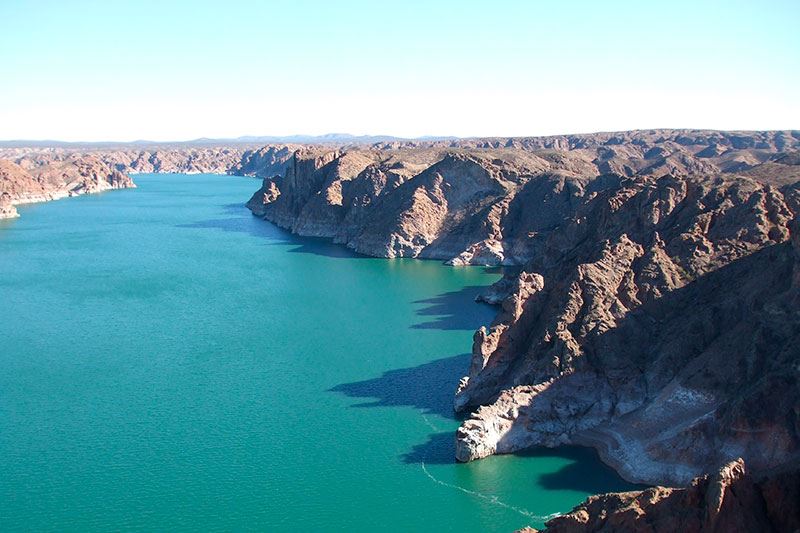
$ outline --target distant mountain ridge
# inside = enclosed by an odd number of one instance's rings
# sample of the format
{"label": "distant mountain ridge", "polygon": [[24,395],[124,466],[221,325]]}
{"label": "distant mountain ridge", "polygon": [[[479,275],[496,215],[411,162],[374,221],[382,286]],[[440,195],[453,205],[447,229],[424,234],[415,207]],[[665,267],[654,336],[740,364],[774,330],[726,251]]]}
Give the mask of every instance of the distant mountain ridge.
{"label": "distant mountain ridge", "polygon": [[42,140],[15,139],[11,140],[0,140],[0,148],[102,148],[148,146],[196,146],[219,145],[235,145],[242,144],[247,145],[280,144],[366,144],[390,142],[415,141],[434,141],[455,140],[460,138],[453,136],[435,136],[405,137],[386,135],[356,135],[345,133],[329,133],[320,135],[312,135],[304,134],[261,136],[246,135],[233,138],[216,138],[202,137],[190,140],[172,141],[155,141],[143,139],[131,141],[64,141],[48,139]]}

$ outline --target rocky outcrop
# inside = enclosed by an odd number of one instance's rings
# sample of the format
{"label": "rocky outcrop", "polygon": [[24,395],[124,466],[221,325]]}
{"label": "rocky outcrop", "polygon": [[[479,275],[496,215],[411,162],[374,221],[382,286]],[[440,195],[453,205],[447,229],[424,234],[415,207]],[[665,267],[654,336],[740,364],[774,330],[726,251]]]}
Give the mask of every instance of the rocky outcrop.
{"label": "rocky outcrop", "polygon": [[241,145],[223,146],[177,146],[167,145],[146,148],[133,145],[111,148],[88,147],[84,148],[45,148],[41,147],[0,149],[0,158],[14,162],[27,169],[31,169],[68,160],[77,156],[93,156],[110,167],[127,174],[144,173],[181,173],[185,174],[208,173],[265,177],[284,172],[294,148],[286,145],[267,146],[259,148],[254,148]]}
{"label": "rocky outcrop", "polygon": [[[596,447],[603,458],[629,480],[681,484],[741,456],[757,474],[793,459],[800,449],[800,393],[797,381],[800,350],[796,263],[789,227],[800,209],[799,134],[795,132],[725,132],[658,130],[527,139],[450,141],[430,144],[389,143],[371,148],[296,151],[284,175],[267,178],[248,204],[252,212],[300,234],[330,237],[362,253],[374,256],[440,258],[453,264],[522,265],[522,272],[505,278],[484,297],[503,304],[494,323],[475,333],[471,365],[456,392],[455,409],[470,413],[457,433],[456,458],[465,461],[536,445],[580,444]],[[776,411],[761,408],[776,403]]]}
{"label": "rocky outcrop", "polygon": [[[745,134],[675,130],[656,131],[524,139],[386,143],[369,147],[303,149],[295,151],[283,174],[267,175],[265,183],[248,204],[253,212],[299,234],[329,237],[361,253],[381,257],[416,257],[442,259],[454,264],[521,265],[539,253],[550,232],[576,215],[578,208],[603,190],[618,188],[623,179],[724,175],[733,157],[741,156],[753,164],[749,166],[736,165],[736,170],[757,172],[761,165],[776,165],[775,158],[800,145],[793,132],[760,132]],[[277,153],[274,149],[263,151],[268,161]],[[279,171],[284,163],[266,167]],[[711,154],[709,145],[719,148]]]}
{"label": "rocky outcrop", "polygon": [[[481,151],[471,152],[424,149],[404,151],[382,151],[360,149],[351,151],[331,150],[305,150],[296,152],[285,174],[267,178],[248,204],[253,213],[301,235],[329,237],[363,254],[381,257],[417,257],[449,260],[452,264],[520,264],[532,255],[542,236],[559,221],[562,204],[578,204],[574,198],[587,193],[587,179],[563,169],[591,164],[578,156],[563,160],[550,161],[531,154],[512,151]],[[553,210],[541,211],[530,204],[531,199],[550,201]]]}
{"label": "rocky outcrop", "polygon": [[208,173],[229,174],[234,166],[240,163],[246,150],[238,147],[200,147],[178,148],[165,147],[150,149],[131,149],[111,151],[101,151],[96,154],[109,164],[122,171],[133,173],[181,173],[185,174]]}
{"label": "rocky outcrop", "polygon": [[243,152],[239,161],[227,169],[225,173],[244,176],[267,177],[284,174],[295,151],[301,147],[294,145],[284,145],[282,146],[265,146],[256,150],[247,150]]}
{"label": "rocky outcrop", "polygon": [[548,521],[544,531],[548,533],[599,533],[603,532],[628,533],[670,533],[674,531],[720,533],[791,532],[800,530],[800,470],[795,466],[757,478],[747,472],[744,461],[737,459],[723,466],[713,474],[695,478],[687,488],[652,487],[646,490],[593,496],[567,514]]}
{"label": "rocky outcrop", "polygon": [[4,192],[0,196],[0,219],[17,218],[19,214],[14,205],[11,197],[8,193]]}
{"label": "rocky outcrop", "polygon": [[[582,444],[596,447],[603,458],[629,480],[681,484],[736,457],[744,457],[755,471],[763,471],[793,459],[800,450],[800,391],[797,368],[800,361],[800,319],[797,284],[791,282],[797,259],[789,238],[793,212],[778,188],[747,178],[720,175],[713,177],[674,177],[632,179],[601,193],[581,207],[573,219],[552,233],[539,255],[528,263],[494,323],[476,334],[470,371],[456,393],[456,409],[478,407],[457,432],[457,459],[469,460],[537,445]],[[767,402],[776,405],[775,411],[760,408]]]}
{"label": "rocky outcrop", "polygon": [[116,169],[110,167],[96,156],[83,154],[73,154],[65,158],[52,158],[22,159],[19,164],[6,160],[0,159],[0,217],[9,218],[18,215],[15,205],[53,200],[66,197],[115,189],[136,187],[130,177]]}

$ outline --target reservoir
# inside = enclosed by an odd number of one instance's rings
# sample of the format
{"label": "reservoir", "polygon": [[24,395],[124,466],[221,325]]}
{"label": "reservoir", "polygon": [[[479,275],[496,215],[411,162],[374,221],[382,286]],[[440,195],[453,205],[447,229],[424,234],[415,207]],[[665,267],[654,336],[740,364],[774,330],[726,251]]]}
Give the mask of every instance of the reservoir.
{"label": "reservoir", "polygon": [[259,186],[256,180],[229,175],[134,175],[138,188],[20,207],[21,218],[0,223],[0,530],[78,531],[139,530],[489,531],[510,532],[527,524],[538,528],[549,514],[568,511],[590,494],[630,488],[587,449],[538,450],[465,464],[454,463],[454,432],[459,424],[451,409],[454,387],[468,368],[472,333],[493,318],[495,309],[473,301],[480,289],[500,278],[499,272],[479,267],[449,267],[434,261],[373,259],[354,255],[341,246],[297,237],[251,215],[242,205]]}

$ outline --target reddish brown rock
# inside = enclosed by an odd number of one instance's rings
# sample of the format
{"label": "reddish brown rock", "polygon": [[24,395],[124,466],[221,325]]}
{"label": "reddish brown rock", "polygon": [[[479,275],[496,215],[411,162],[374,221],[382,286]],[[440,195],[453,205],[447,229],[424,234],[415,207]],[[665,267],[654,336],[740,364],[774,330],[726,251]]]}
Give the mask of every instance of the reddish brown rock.
{"label": "reddish brown rock", "polygon": [[[799,139],[793,132],[718,132],[683,130],[657,130],[521,139],[481,139],[426,143],[394,142],[371,146],[297,151],[283,176],[267,179],[248,205],[255,213],[301,234],[327,236],[365,254],[386,257],[428,257],[460,264],[523,265],[522,273],[504,279],[485,298],[504,303],[494,323],[475,333],[471,366],[457,388],[455,408],[473,411],[457,434],[456,456],[462,461],[536,445],[555,446],[568,443],[594,446],[626,479],[680,484],[742,456],[756,473],[782,464],[800,449],[798,375],[800,317],[797,310],[796,260],[790,244],[790,224],[800,209]],[[773,402],[783,418],[760,407]]]}
{"label": "reddish brown rock", "polygon": [[114,189],[136,187],[129,177],[118,170],[110,167],[94,155],[72,154],[64,158],[43,155],[35,158],[22,158],[16,163],[0,158],[0,217],[16,216],[15,204],[21,204],[53,200],[65,197]]}
{"label": "reddish brown rock", "polygon": [[795,467],[772,473],[762,478],[756,478],[748,473],[742,460],[738,459],[725,465],[712,475],[699,476],[686,488],[653,487],[640,491],[593,496],[567,514],[548,521],[543,531],[549,533],[669,533],[677,531],[692,533],[794,532],[800,530],[800,471]]}

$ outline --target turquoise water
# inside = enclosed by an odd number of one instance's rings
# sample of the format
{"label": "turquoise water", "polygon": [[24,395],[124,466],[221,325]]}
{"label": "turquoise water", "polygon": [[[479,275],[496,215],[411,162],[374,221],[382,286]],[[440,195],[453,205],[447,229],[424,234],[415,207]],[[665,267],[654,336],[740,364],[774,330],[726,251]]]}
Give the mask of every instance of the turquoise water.
{"label": "turquoise water", "polygon": [[481,268],[451,268],[432,262],[354,257],[339,246],[294,237],[252,216],[241,205],[259,185],[253,179],[210,175],[138,175],[139,188],[21,207],[21,218],[0,225],[0,530],[56,531],[161,530],[365,530],[509,531],[525,525],[541,525],[541,516],[569,509],[591,493],[627,487],[588,450],[535,451],[519,456],[494,457],[467,465],[453,464],[453,432],[458,424],[450,409],[454,385],[467,368],[472,330],[492,319],[493,309],[472,302],[477,290],[500,276]]}

